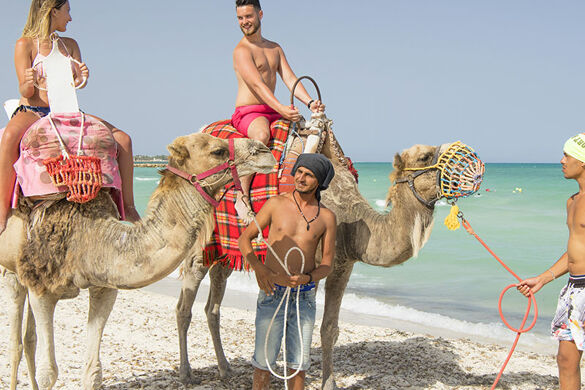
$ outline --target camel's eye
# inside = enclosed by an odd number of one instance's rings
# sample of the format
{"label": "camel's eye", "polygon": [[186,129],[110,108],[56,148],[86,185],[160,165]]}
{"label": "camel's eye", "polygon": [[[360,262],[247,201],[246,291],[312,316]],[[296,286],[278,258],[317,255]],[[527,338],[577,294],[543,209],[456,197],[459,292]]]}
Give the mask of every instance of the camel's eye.
{"label": "camel's eye", "polygon": [[212,151],[211,154],[215,156],[220,157],[224,156],[227,152],[227,150],[222,148],[220,148]]}
{"label": "camel's eye", "polygon": [[425,162],[431,159],[433,155],[431,152],[429,152],[420,156],[418,159],[419,162]]}

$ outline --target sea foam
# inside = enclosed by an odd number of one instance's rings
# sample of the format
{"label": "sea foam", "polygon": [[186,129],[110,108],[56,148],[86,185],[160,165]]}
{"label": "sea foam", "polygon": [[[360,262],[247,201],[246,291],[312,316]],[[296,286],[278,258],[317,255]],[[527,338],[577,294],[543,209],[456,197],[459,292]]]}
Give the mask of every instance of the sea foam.
{"label": "sea foam", "polygon": [[160,178],[158,177],[135,177],[134,180],[139,181],[159,181]]}

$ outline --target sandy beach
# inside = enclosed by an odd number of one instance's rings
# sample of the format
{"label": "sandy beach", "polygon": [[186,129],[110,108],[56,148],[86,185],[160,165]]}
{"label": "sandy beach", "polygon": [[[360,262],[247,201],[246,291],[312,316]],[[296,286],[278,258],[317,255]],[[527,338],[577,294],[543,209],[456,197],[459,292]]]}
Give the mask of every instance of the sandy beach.
{"label": "sandy beach", "polygon": [[[250,389],[252,384],[250,360],[254,342],[254,302],[252,294],[244,295],[228,291],[222,313],[222,336],[225,353],[232,366],[233,376],[224,382],[219,378],[211,339],[208,333],[203,307],[207,296],[207,288],[203,285],[194,307],[192,324],[189,336],[189,354],[194,373],[201,380],[201,384],[185,387],[178,380],[178,343],[174,311],[179,284],[176,280],[166,279],[146,289],[133,291],[121,291],[104,333],[101,353],[103,368],[103,389]],[[416,329],[416,333],[396,328],[409,328],[408,324],[383,326],[379,321],[369,326],[362,325],[363,321],[353,321],[351,315],[342,312],[339,338],[334,353],[337,386],[344,389],[489,389],[509,349],[502,344],[459,339],[454,334],[446,337],[433,334],[433,330]],[[79,389],[85,349],[85,324],[88,301],[87,291],[83,291],[78,298],[61,302],[57,305],[55,328],[59,377],[56,389]],[[557,387],[557,372],[554,354],[554,340],[548,352],[529,352],[526,346],[514,354],[498,387],[504,389],[553,389]],[[9,386],[8,338],[9,332],[6,306],[0,308],[0,354],[2,361],[0,368],[0,388],[5,389]],[[307,389],[319,389],[321,382],[321,353],[318,321],[315,327],[312,348],[312,365],[307,376]],[[19,389],[30,389],[24,361],[19,372]],[[5,290],[0,290],[2,301],[6,302],[8,295]],[[282,388],[282,384],[274,379],[272,388]],[[322,308],[317,313],[321,318]]]}

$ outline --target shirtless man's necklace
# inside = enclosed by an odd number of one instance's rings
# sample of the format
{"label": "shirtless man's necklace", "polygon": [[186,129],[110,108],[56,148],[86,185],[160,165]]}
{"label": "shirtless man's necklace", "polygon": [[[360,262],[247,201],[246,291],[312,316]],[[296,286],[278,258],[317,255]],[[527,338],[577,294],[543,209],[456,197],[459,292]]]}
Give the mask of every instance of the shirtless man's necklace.
{"label": "shirtless man's necklace", "polygon": [[320,202],[318,202],[318,210],[315,216],[310,220],[307,219],[302,210],[297,200],[296,199],[295,194],[297,191],[296,188],[293,192],[292,196],[295,203],[299,211],[303,218],[307,223],[307,231],[309,231],[310,227],[310,223],[311,223],[317,219],[320,213]]}

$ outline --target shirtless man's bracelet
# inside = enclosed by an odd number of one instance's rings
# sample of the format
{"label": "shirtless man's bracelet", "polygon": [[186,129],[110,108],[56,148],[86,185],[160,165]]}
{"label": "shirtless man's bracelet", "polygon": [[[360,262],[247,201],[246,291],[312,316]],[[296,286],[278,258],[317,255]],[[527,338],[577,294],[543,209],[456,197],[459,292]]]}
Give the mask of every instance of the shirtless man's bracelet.
{"label": "shirtless man's bracelet", "polygon": [[553,278],[554,281],[556,279],[556,277],[553,271],[549,269],[548,271],[552,274]]}
{"label": "shirtless man's bracelet", "polygon": [[310,109],[311,104],[316,100],[312,99],[311,99],[307,105],[308,108]]}

